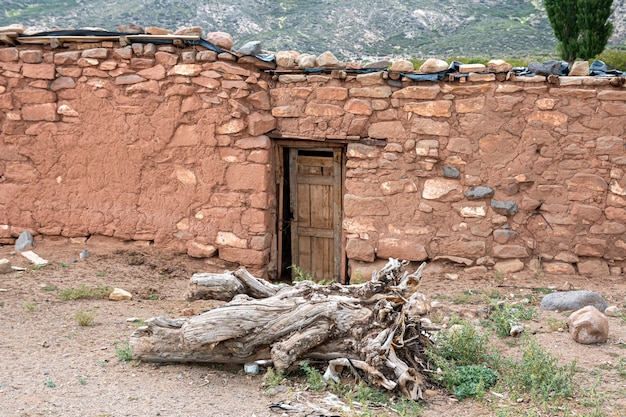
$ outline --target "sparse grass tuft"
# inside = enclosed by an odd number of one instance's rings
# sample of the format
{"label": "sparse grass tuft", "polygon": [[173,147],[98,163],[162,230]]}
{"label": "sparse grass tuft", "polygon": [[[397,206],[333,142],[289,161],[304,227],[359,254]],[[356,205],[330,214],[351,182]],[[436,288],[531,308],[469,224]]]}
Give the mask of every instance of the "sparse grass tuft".
{"label": "sparse grass tuft", "polygon": [[87,309],[89,310],[81,310],[76,313],[75,313],[74,317],[79,326],[88,326],[92,324],[93,323],[96,316],[96,311],[92,309]]}
{"label": "sparse grass tuft", "polygon": [[56,385],[53,380],[49,377],[44,381],[44,385],[49,388],[55,388],[56,386]]}
{"label": "sparse grass tuft", "polygon": [[36,310],[36,306],[28,302],[24,302],[26,301],[22,302],[22,306],[30,312],[34,312]]}
{"label": "sparse grass tuft", "polygon": [[536,310],[532,307],[526,307],[523,303],[511,304],[507,302],[502,303],[495,300],[492,300],[490,304],[490,309],[489,320],[486,322],[488,326],[493,328],[500,337],[509,337],[512,327],[518,324],[522,321],[529,320],[536,316]]}
{"label": "sparse grass tuft", "polygon": [[87,299],[106,298],[110,294],[113,289],[110,287],[100,285],[96,287],[92,287],[82,284],[76,288],[71,288],[65,289],[60,291],[58,297],[62,300],[68,301],[69,300]]}
{"label": "sparse grass tuft", "polygon": [[269,367],[266,372],[263,378],[268,388],[275,387],[283,383],[285,379],[285,375],[283,371],[272,367]]}
{"label": "sparse grass tuft", "polygon": [[46,285],[40,288],[44,291],[57,291],[59,290],[58,286],[50,285]]}
{"label": "sparse grass tuft", "polygon": [[114,348],[119,362],[126,362],[131,361],[132,357],[132,353],[131,348],[128,341],[118,342],[114,343]]}
{"label": "sparse grass tuft", "polygon": [[307,378],[306,384],[307,388],[313,391],[319,391],[325,388],[327,384],[321,373],[314,367],[310,365],[308,361],[301,361],[300,364],[300,369],[303,371]]}

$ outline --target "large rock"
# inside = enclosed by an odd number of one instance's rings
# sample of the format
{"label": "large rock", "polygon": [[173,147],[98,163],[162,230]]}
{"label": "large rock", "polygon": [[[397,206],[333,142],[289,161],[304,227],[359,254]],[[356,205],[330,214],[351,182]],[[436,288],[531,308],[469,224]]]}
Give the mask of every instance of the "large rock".
{"label": "large rock", "polygon": [[131,300],[133,295],[129,292],[123,289],[118,288],[114,288],[112,292],[110,293],[108,299],[114,301]]}
{"label": "large rock", "polygon": [[24,230],[19,236],[15,244],[15,250],[18,251],[30,250],[30,249],[34,248],[35,244],[33,235],[28,231]]}
{"label": "large rock", "polygon": [[569,317],[567,322],[570,334],[577,343],[586,344],[590,344],[605,343],[608,337],[609,331],[609,323],[606,316],[593,306],[588,306],[572,313]]}
{"label": "large rock", "polygon": [[11,263],[8,259],[0,259],[0,274],[3,274],[10,273],[13,271]]}
{"label": "large rock", "polygon": [[230,50],[232,47],[234,42],[232,37],[230,34],[223,32],[210,32],[206,34],[206,40],[224,49]]}
{"label": "large rock", "polygon": [[422,73],[434,73],[443,71],[448,69],[448,63],[442,60],[433,58],[429,58],[420,66],[419,71]]}
{"label": "large rock", "polygon": [[590,73],[588,61],[577,61],[575,62],[574,62],[571,70],[569,74],[567,75],[572,76],[589,76]]}
{"label": "large rock", "polygon": [[580,291],[568,291],[551,293],[543,297],[540,306],[541,310],[562,311],[567,311],[578,310],[587,306],[593,306],[597,309],[602,312],[607,308],[607,304],[601,295],[592,291],[582,290]]}

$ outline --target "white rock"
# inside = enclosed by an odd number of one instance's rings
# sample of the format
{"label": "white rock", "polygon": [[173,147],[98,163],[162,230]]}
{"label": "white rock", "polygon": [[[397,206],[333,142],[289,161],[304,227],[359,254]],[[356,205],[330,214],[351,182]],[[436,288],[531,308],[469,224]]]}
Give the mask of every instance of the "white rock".
{"label": "white rock", "polygon": [[570,334],[577,343],[586,344],[590,344],[605,343],[608,337],[609,331],[609,323],[607,317],[596,308],[592,306],[588,306],[572,313],[569,317],[567,322]]}
{"label": "white rock", "polygon": [[619,317],[621,313],[621,309],[617,306],[610,306],[606,308],[604,312],[605,315],[611,317]]}
{"label": "white rock", "polygon": [[392,63],[391,67],[388,69],[391,71],[406,72],[410,72],[414,71],[414,66],[412,62],[407,60],[400,60]]}
{"label": "white rock", "polygon": [[433,73],[442,71],[447,70],[449,66],[447,62],[439,59],[429,58],[420,66],[419,71],[423,73]]}
{"label": "white rock", "polygon": [[108,298],[113,301],[130,300],[132,299],[132,294],[129,292],[125,290],[118,288],[114,288],[112,292],[110,293]]}
{"label": "white rock", "polygon": [[11,263],[8,259],[0,259],[0,274],[4,274],[8,273],[13,272],[13,269]]}
{"label": "white rock", "polygon": [[278,67],[287,68],[294,68],[296,61],[296,57],[292,52],[286,51],[280,51],[275,54],[276,63]]}
{"label": "white rock", "polygon": [[329,67],[331,68],[342,67],[343,65],[330,51],[326,51],[318,56],[316,59],[319,67]]}
{"label": "white rock", "polygon": [[316,56],[315,56],[311,54],[305,54],[307,53],[299,55],[296,59],[296,62],[299,68],[313,68],[317,67],[317,61]]}

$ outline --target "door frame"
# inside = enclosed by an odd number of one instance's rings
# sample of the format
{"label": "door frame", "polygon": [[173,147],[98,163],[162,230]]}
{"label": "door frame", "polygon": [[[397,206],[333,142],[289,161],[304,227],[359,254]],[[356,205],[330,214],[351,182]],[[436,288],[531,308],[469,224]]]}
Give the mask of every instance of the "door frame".
{"label": "door frame", "polygon": [[[345,178],[345,166],[346,158],[345,145],[313,141],[289,140],[276,140],[277,161],[276,168],[277,187],[276,192],[278,209],[276,218],[277,254],[277,278],[281,280],[291,280],[291,275],[286,272],[283,264],[292,258],[291,251],[291,231],[285,235],[284,231],[289,227],[287,220],[288,213],[285,212],[285,207],[290,205],[290,201],[285,199],[291,194],[289,188],[292,180],[288,178],[292,174],[289,167],[289,149],[297,149],[331,151],[335,154],[340,153],[335,161],[335,175],[339,176],[338,184],[340,189],[335,192],[337,204],[333,211],[336,215],[337,221],[334,225],[335,261],[338,265],[338,279],[341,283],[345,283],[347,275],[347,263],[345,251],[346,237],[342,227],[343,217],[343,202]],[[286,238],[290,239],[287,246],[285,242]]]}

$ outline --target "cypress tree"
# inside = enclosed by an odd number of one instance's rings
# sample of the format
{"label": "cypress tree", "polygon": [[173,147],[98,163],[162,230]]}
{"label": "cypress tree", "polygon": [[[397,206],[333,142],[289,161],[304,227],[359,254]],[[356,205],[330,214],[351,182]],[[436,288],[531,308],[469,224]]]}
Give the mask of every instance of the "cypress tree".
{"label": "cypress tree", "polygon": [[571,63],[577,58],[586,60],[595,56],[603,51],[613,30],[613,26],[608,20],[611,13],[612,0],[543,0],[550,24],[558,41],[557,49],[561,58]]}

